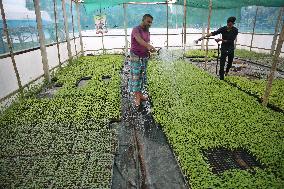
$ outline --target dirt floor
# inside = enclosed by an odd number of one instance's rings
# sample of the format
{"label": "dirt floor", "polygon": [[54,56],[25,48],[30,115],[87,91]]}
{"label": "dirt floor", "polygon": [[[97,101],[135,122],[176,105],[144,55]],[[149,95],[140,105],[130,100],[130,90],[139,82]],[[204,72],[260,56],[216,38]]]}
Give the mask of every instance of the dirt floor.
{"label": "dirt floor", "polygon": [[[240,76],[245,77],[249,79],[266,79],[270,72],[270,68],[266,66],[260,65],[256,63],[249,61],[238,59],[234,59],[232,67],[230,70],[229,75],[232,76]],[[219,76],[219,62],[217,67],[216,69],[217,61],[218,60],[214,61],[208,62],[205,69],[205,62],[196,62],[189,60],[191,59],[186,59],[186,60],[203,69],[216,76]],[[275,72],[275,78],[284,78],[284,71],[279,71],[279,70]]]}

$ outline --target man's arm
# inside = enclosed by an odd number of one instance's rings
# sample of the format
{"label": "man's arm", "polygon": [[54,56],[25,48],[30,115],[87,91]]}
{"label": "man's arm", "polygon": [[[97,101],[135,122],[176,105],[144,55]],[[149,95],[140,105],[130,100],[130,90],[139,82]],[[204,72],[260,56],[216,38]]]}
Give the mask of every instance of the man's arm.
{"label": "man's arm", "polygon": [[198,41],[200,41],[204,39],[212,36],[212,33],[210,33],[198,39]]}
{"label": "man's arm", "polygon": [[223,29],[223,27],[220,28],[216,31],[210,33],[202,37],[195,41],[197,44],[199,40],[200,41],[206,38],[217,35],[218,34],[222,33]]}

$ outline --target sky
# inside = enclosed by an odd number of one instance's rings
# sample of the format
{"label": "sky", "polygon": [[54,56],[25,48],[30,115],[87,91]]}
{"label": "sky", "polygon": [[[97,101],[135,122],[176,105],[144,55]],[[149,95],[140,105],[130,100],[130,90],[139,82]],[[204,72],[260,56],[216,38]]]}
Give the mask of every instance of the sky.
{"label": "sky", "polygon": [[[34,11],[26,9],[26,0],[3,0],[3,4],[5,11],[7,21],[8,20],[35,20],[36,18]],[[42,12],[42,19],[46,21],[51,21],[51,19],[47,12],[43,11]]]}

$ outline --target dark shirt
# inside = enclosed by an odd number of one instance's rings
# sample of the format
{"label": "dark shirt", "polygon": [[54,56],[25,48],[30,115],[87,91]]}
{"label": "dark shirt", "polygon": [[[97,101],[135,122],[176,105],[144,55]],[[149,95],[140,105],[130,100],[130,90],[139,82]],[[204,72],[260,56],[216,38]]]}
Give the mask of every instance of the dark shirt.
{"label": "dark shirt", "polygon": [[230,30],[227,26],[225,26],[220,28],[216,31],[212,32],[213,37],[214,36],[218,34],[222,34],[222,38],[223,40],[227,40],[227,42],[222,42],[221,49],[222,50],[228,51],[230,50],[234,50],[234,41],[236,38],[238,34],[238,29],[236,27],[232,27]]}

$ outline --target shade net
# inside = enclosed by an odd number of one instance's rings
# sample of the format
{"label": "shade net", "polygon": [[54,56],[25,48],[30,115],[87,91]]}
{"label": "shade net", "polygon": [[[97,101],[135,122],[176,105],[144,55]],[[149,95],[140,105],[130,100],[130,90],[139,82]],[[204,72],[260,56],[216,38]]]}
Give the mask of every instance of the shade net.
{"label": "shade net", "polygon": [[[263,0],[241,0],[237,1],[233,0],[212,0],[212,5],[213,9],[224,9],[237,8],[256,5],[255,6],[276,7],[280,7],[284,6],[284,1],[282,0],[269,0],[271,1]],[[134,2],[165,2],[167,1],[151,0],[134,0],[136,1],[130,0],[107,0],[109,1],[101,0],[84,0],[84,4],[85,4],[88,11],[91,11],[95,9],[105,8],[118,5],[123,3]],[[186,5],[190,7],[201,8],[207,8],[209,5],[209,0],[186,0]],[[184,0],[169,0],[168,2],[181,5],[184,5]]]}
{"label": "shade net", "polygon": [[[237,17],[236,24],[240,32],[252,32],[254,20],[256,16],[256,22],[255,33],[269,33],[273,35],[279,12],[280,7],[258,7],[257,16],[256,11],[257,6],[249,6],[247,7],[241,7],[226,9],[213,9],[210,23],[210,27],[214,29],[219,27],[225,25],[228,17],[233,16]],[[150,13],[154,18],[152,28],[167,28],[167,14],[166,16],[167,9],[165,4],[158,4],[142,5],[132,4],[127,6],[127,27],[131,28],[140,24],[142,16],[147,13]],[[83,4],[81,11],[81,23],[83,29],[95,29],[95,24],[93,20],[94,16],[102,14],[106,15],[107,25],[109,29],[124,29],[124,11],[122,5],[118,5],[113,7],[97,9],[93,9],[92,11],[88,11],[88,4]],[[208,8],[188,7],[187,12],[187,19],[186,23],[188,28],[195,28],[200,29],[205,26],[207,28],[208,18]],[[169,16],[168,25],[170,29],[182,28],[183,24],[183,5],[169,5]]]}

